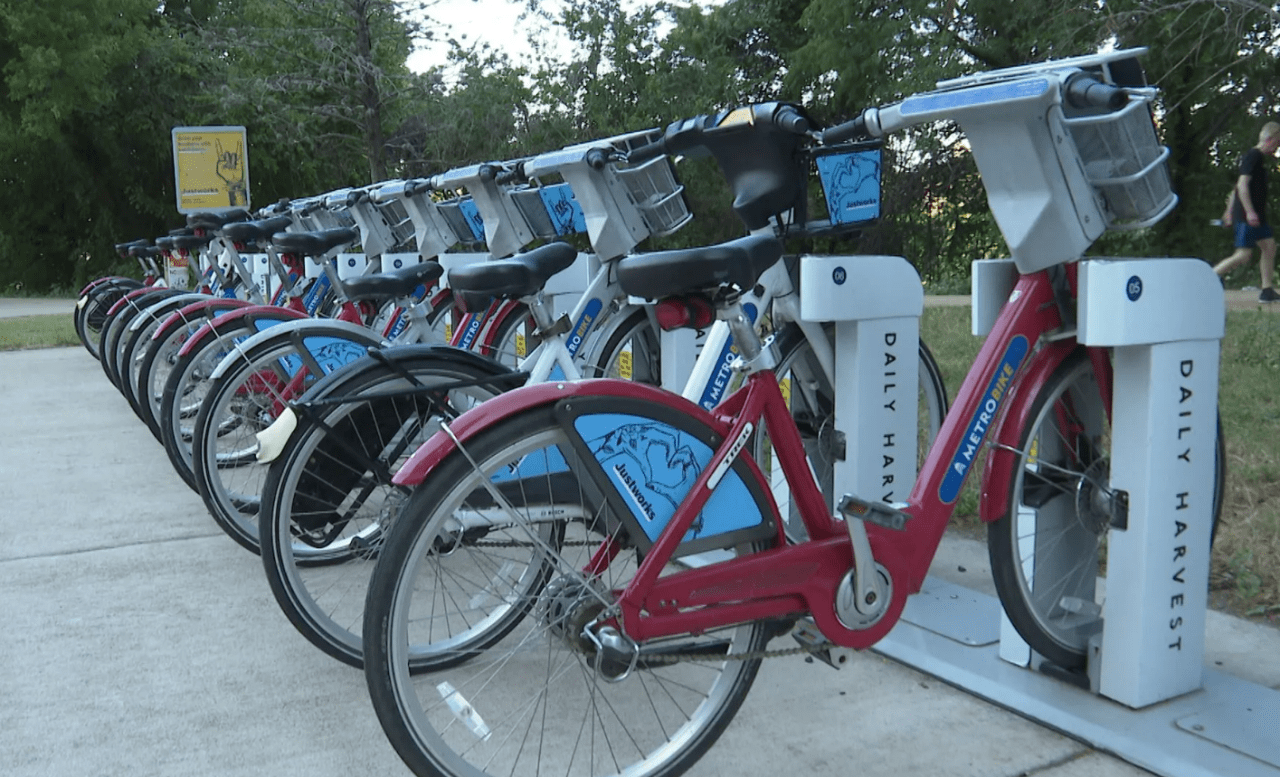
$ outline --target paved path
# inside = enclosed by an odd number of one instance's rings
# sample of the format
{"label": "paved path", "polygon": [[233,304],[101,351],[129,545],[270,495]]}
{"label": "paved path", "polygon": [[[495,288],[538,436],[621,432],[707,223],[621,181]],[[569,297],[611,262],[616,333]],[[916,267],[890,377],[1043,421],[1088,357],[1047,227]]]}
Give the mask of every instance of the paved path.
{"label": "paved path", "polygon": [[[82,348],[0,353],[0,393],[7,405],[0,417],[0,689],[0,774],[10,777],[58,776],[345,777],[407,774],[376,723],[360,673],[333,662],[301,638],[279,612],[262,577],[259,560],[218,532],[199,499],[176,478],[163,452]],[[862,653],[840,672],[794,658],[769,661],[738,716],[712,751],[688,773],[694,777],[750,777],[754,775],[830,775],[964,777],[1132,777],[1145,772],[873,653]],[[1216,640],[1208,658],[1228,671],[1254,672],[1257,681],[1280,685],[1280,639],[1272,632],[1225,620],[1209,627]],[[981,544],[949,541],[934,573],[981,588],[988,577]]]}

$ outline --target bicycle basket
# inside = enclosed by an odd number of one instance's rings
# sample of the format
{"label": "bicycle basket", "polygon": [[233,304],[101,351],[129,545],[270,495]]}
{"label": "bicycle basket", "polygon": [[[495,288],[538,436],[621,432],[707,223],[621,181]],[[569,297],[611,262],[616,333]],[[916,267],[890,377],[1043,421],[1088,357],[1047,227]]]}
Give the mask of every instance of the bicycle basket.
{"label": "bicycle basket", "polygon": [[673,233],[691,220],[692,216],[683,197],[683,187],[676,180],[669,160],[663,155],[638,166],[617,170],[617,177],[626,187],[629,199],[639,212],[650,232],[656,236],[665,236]]}
{"label": "bicycle basket", "polygon": [[1107,228],[1115,230],[1139,229],[1156,223],[1171,211],[1178,199],[1172,190],[1166,163],[1169,151],[1158,142],[1146,100],[1132,100],[1122,110],[1108,114],[1064,119],[1079,152],[1087,180],[1103,197],[1106,203]]}

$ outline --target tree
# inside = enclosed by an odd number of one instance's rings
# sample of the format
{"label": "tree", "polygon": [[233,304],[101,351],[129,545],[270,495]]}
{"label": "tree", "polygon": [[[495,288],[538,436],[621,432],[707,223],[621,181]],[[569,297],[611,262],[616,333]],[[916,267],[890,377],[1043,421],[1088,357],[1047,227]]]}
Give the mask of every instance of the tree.
{"label": "tree", "polygon": [[20,283],[35,290],[76,285],[108,271],[118,260],[110,247],[113,242],[164,233],[166,215],[172,219],[173,179],[169,149],[170,110],[191,87],[199,66],[175,37],[170,19],[149,0],[76,0],[39,4],[13,0],[0,0],[0,127],[0,276],[6,285]]}
{"label": "tree", "polygon": [[346,166],[346,160],[363,160],[369,183],[387,179],[387,135],[405,118],[404,100],[413,83],[405,65],[415,30],[394,0],[256,0],[244,3],[220,3],[216,13],[204,19],[190,17],[191,28],[207,50],[225,61],[224,80],[216,86],[217,106],[231,115],[252,116],[259,131]]}

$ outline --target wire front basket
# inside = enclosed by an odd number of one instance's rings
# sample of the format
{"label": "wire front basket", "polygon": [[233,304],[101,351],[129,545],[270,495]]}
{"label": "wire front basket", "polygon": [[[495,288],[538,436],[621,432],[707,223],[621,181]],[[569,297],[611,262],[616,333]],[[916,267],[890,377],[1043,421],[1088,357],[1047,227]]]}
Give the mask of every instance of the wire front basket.
{"label": "wire front basket", "polygon": [[1106,200],[1107,228],[1115,230],[1139,229],[1156,223],[1172,210],[1178,200],[1172,189],[1166,162],[1170,152],[1158,142],[1146,100],[1133,99],[1122,110],[1102,115],[1064,119],[1081,157],[1086,177]]}

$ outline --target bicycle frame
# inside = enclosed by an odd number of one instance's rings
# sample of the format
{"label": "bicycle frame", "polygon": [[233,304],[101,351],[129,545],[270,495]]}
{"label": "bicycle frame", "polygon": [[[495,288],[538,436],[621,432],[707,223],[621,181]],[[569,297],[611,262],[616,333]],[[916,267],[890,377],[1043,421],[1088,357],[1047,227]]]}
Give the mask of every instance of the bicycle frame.
{"label": "bicycle frame", "polygon": [[[591,381],[548,384],[502,395],[469,412],[451,426],[452,435],[438,435],[421,448],[397,474],[393,482],[409,487],[421,481],[432,466],[489,424],[534,407],[574,397],[635,397],[663,404],[708,423],[723,440],[682,503],[646,555],[629,587],[618,593],[619,624],[637,642],[684,633],[708,631],[738,622],[809,613],[829,640],[843,647],[866,648],[882,638],[896,623],[908,594],[919,591],[977,453],[988,438],[1006,442],[1019,433],[1041,385],[1076,346],[1073,332],[1064,331],[1048,270],[1022,276],[965,380],[918,477],[904,512],[910,517],[903,532],[868,524],[867,535],[874,559],[889,577],[891,601],[878,619],[865,628],[850,628],[841,621],[835,605],[854,563],[847,526],[835,520],[810,471],[799,434],[771,370],[759,371],[710,413],[660,389],[619,381]],[[711,489],[763,420],[809,535],[808,541],[786,546],[776,505],[771,504],[778,530],[778,547],[730,560],[658,577],[711,495]],[[989,459],[987,483],[1009,483],[1012,456]],[[1098,351],[1094,359],[1107,367],[1099,382],[1109,386],[1110,374],[1105,352]],[[604,563],[616,550],[607,540],[593,563]],[[746,461],[752,477],[764,481],[755,461]],[[1069,266],[1064,281],[1074,285],[1074,266]],[[984,520],[999,517],[986,510]]]}

